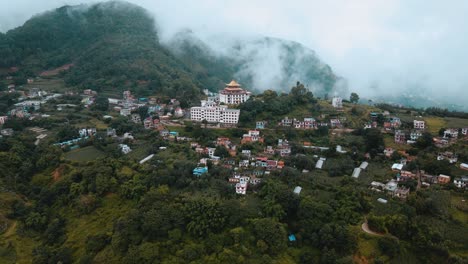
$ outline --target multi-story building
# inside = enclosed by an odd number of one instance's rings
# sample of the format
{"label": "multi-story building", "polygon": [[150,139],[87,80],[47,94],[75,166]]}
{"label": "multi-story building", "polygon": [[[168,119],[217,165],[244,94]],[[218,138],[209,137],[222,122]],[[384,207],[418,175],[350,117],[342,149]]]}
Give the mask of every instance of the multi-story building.
{"label": "multi-story building", "polygon": [[204,120],[211,123],[237,124],[239,120],[240,110],[238,109],[230,109],[225,105],[218,105],[214,102],[210,102],[202,101],[202,105],[198,107],[192,107],[190,111],[192,121],[196,121],[200,122]]}
{"label": "multi-story building", "polygon": [[417,141],[422,135],[423,134],[419,131],[417,130],[415,130],[411,132],[410,135],[410,140],[413,141]]}
{"label": "multi-story building", "polygon": [[219,101],[222,103],[229,104],[233,104],[235,105],[243,103],[249,99],[251,94],[251,92],[245,90],[241,88],[241,87],[236,81],[232,80],[225,88],[219,92]]}
{"label": "multi-story building", "polygon": [[263,143],[264,140],[263,137],[260,136],[260,131],[256,130],[250,130],[249,129],[248,134],[244,134],[242,140],[241,139],[241,144],[243,144],[251,142],[259,142]]}
{"label": "multi-story building", "polygon": [[406,143],[406,133],[400,130],[396,130],[398,131],[395,131],[395,143],[399,144],[403,144]]}
{"label": "multi-story building", "polygon": [[342,98],[340,97],[333,97],[332,102],[332,106],[336,108],[342,108],[343,106],[342,102]]}
{"label": "multi-story building", "polygon": [[414,120],[414,129],[421,129],[421,130],[425,129],[425,121]]}
{"label": "multi-story building", "polygon": [[450,138],[457,139],[458,137],[459,132],[458,129],[446,129],[444,132],[444,138]]}

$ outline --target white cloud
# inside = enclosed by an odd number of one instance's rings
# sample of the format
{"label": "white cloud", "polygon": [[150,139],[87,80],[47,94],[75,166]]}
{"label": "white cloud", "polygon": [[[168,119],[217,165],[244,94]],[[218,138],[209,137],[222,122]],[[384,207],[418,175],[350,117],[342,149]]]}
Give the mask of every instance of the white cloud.
{"label": "white cloud", "polygon": [[[465,90],[468,84],[468,75],[464,74],[468,63],[468,53],[466,49],[468,42],[465,14],[468,9],[468,2],[461,0],[450,1],[450,5],[442,1],[404,0],[346,0],[314,1],[298,0],[294,1],[272,0],[226,0],[222,1],[208,0],[180,0],[176,1],[162,0],[129,0],[148,9],[155,14],[160,25],[163,40],[182,28],[190,28],[202,38],[216,45],[222,45],[222,41],[213,42],[213,38],[223,34],[234,36],[245,36],[259,34],[287,39],[299,42],[315,50],[321,59],[330,65],[338,74],[347,78],[351,89],[364,95],[400,93],[417,86],[425,92],[434,94],[443,91],[444,98],[451,98],[459,102],[468,101],[458,95]],[[19,25],[32,15],[65,4],[76,4],[84,1],[76,0],[17,0],[13,2],[6,0],[0,0],[0,31]]]}

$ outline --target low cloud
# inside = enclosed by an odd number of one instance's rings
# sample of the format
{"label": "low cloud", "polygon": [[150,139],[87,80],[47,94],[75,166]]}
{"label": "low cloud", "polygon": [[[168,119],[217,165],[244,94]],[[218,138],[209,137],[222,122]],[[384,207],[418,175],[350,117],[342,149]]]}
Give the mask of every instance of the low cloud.
{"label": "low cloud", "polygon": [[[130,0],[155,14],[162,40],[168,40],[177,32],[186,28],[191,28],[195,34],[212,48],[220,52],[229,52],[229,41],[234,38],[251,38],[256,35],[270,36],[295,41],[315,50],[321,60],[330,65],[336,74],[346,78],[349,90],[358,92],[362,97],[393,96],[404,94],[422,95],[441,101],[465,104],[468,100],[463,94],[467,89],[468,77],[465,73],[468,62],[468,54],[465,50],[468,43],[468,30],[465,26],[465,12],[468,8],[468,1],[454,0],[449,4],[438,1],[368,0],[295,1],[287,2],[276,0],[265,1],[232,0],[220,1],[210,0],[196,1]],[[4,5],[0,10],[0,30],[4,31],[21,24],[31,15],[66,4],[75,4],[92,1],[68,0],[45,0],[39,1],[18,0]],[[281,69],[273,67],[281,55],[272,51],[260,50],[265,47],[255,45],[245,51],[259,51],[254,55],[259,59],[247,65],[240,71],[254,71],[254,77],[260,85],[274,87]]]}

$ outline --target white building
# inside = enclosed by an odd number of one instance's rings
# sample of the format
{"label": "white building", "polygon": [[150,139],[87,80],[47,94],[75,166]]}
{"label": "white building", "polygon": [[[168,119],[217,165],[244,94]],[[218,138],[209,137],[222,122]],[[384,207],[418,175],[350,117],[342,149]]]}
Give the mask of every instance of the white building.
{"label": "white building", "polygon": [[247,190],[247,186],[250,179],[249,177],[240,177],[239,182],[240,183],[237,183],[235,187],[236,189],[236,193],[239,194],[245,195]]}
{"label": "white building", "polygon": [[125,116],[129,116],[131,113],[131,109],[127,108],[122,108],[120,111],[120,115]]}
{"label": "white building", "polygon": [[417,129],[425,129],[425,121],[414,120],[414,128]]}
{"label": "white building", "polygon": [[241,87],[236,81],[232,80],[225,88],[226,89],[221,90],[219,94],[219,101],[222,103],[229,104],[233,104],[235,105],[243,103],[249,99],[251,94],[250,92],[243,89]]}
{"label": "white building", "polygon": [[468,128],[462,128],[461,130],[461,134],[465,136],[467,136],[468,134]]}
{"label": "white building", "polygon": [[342,108],[343,106],[342,102],[342,98],[340,97],[333,97],[332,102],[332,106],[336,108]]}
{"label": "white building", "polygon": [[444,132],[444,138],[451,138],[455,139],[459,137],[458,136],[459,133],[458,129],[446,129]]}
{"label": "white building", "polygon": [[132,151],[130,147],[128,145],[124,144],[119,144],[119,148],[120,148],[123,154],[127,154]]}
{"label": "white building", "polygon": [[240,110],[238,109],[230,109],[225,105],[217,105],[213,102],[202,101],[202,106],[197,107],[193,107],[190,109],[191,119],[192,121],[196,121],[200,122],[205,120],[211,123],[237,124],[239,120]]}

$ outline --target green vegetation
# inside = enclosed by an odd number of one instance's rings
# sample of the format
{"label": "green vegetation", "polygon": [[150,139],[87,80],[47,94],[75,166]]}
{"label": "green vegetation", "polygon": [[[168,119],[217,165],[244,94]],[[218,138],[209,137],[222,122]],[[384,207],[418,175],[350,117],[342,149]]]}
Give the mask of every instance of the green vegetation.
{"label": "green vegetation", "polygon": [[[297,82],[287,94],[266,90],[237,107],[242,111],[238,128],[215,128],[182,120],[180,126],[160,127],[193,139],[189,142],[177,138],[163,139],[156,130],[146,129],[125,117],[114,114],[113,120],[102,120],[109,107],[107,96],[120,96],[122,89],[130,89],[139,96],[155,95],[164,102],[170,97],[177,97],[185,107],[199,100],[202,88],[216,89],[237,70],[239,61],[227,65],[226,59],[209,57],[201,45],[183,41],[177,53],[173,53],[158,42],[153,19],[141,8],[123,2],[108,2],[87,7],[64,7],[33,18],[22,27],[0,35],[0,67],[20,66],[9,81],[27,89],[35,86],[53,93],[90,87],[99,91],[95,104],[88,108],[81,106],[81,95],[68,94],[43,104],[38,112],[52,115],[46,118],[10,118],[1,128],[14,128],[14,135],[0,137],[0,263],[254,263],[466,263],[468,259],[468,193],[452,184],[435,184],[423,189],[415,179],[398,183],[411,189],[407,200],[398,199],[385,192],[374,192],[368,188],[372,181],[386,182],[396,177],[391,164],[401,161],[403,149],[412,156],[405,168],[410,171],[424,169],[427,173],[463,176],[467,173],[446,161],[437,161],[436,157],[440,149],[434,146],[432,139],[443,127],[467,127],[466,114],[434,108],[419,111],[384,105],[370,106],[358,105],[359,96],[354,93],[339,111],[313,94],[304,83]],[[391,132],[378,128],[363,129],[363,125],[369,123],[370,113],[384,111],[401,117],[403,128],[411,128],[413,119],[420,117],[427,121],[429,129],[414,145],[396,145]],[[253,156],[265,156],[266,146],[277,146],[279,139],[288,140],[292,155],[268,154],[270,159],[284,162],[284,167],[267,171],[259,166],[239,169],[230,165],[246,159],[241,150],[250,150]],[[312,116],[320,123],[339,118],[346,129],[334,129],[323,126],[315,130],[279,127],[278,123],[286,116],[299,119]],[[313,67],[304,67],[311,79],[319,80],[329,89],[337,79],[326,65],[317,69],[317,58],[307,56],[300,62]],[[207,162],[208,173],[199,176],[193,176],[193,170],[207,154],[197,153],[190,143],[212,148],[221,159],[216,166],[212,160]],[[249,184],[246,195],[238,195],[229,178],[236,173],[259,176],[260,184]],[[97,134],[79,142],[79,148],[58,147],[53,144],[78,137],[78,128],[97,127]],[[268,121],[266,127],[260,131],[265,141],[240,144],[242,136],[260,120]],[[34,84],[25,84],[25,78],[36,75],[46,69],[54,69],[68,63],[75,64],[70,70],[46,77],[36,78]],[[0,113],[4,114],[18,101],[19,93],[1,92],[0,97]],[[461,161],[468,160],[468,142],[460,140],[444,149],[456,153]],[[217,137],[228,137],[236,147],[233,151],[215,144]],[[356,180],[349,176],[365,160],[369,165]],[[114,128],[119,136],[129,131],[135,139],[107,136],[107,128]],[[46,128],[47,137],[38,142],[32,127]],[[118,144],[128,144],[133,151],[125,155],[119,150]],[[392,147],[397,151],[388,158],[383,155],[385,147]],[[326,158],[323,168],[318,170],[315,166],[320,157]],[[290,54],[298,52],[296,45],[284,45]],[[379,113],[376,118],[380,128],[386,118]],[[57,110],[56,104],[74,104],[74,106]],[[155,155],[143,164],[138,162],[149,154]],[[146,106],[137,111],[143,117],[147,116]],[[311,146],[328,147],[322,150],[304,147],[306,143]],[[296,186],[303,187],[299,195],[293,192]],[[372,232],[362,228],[366,220]],[[378,202],[378,198],[386,199],[387,203]],[[344,151],[335,151],[338,144]]]}
{"label": "green vegetation", "polygon": [[105,156],[104,153],[92,146],[87,146],[89,147],[80,148],[73,150],[70,151],[64,155],[64,158],[72,161],[83,162],[92,161],[101,158]]}

